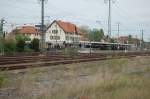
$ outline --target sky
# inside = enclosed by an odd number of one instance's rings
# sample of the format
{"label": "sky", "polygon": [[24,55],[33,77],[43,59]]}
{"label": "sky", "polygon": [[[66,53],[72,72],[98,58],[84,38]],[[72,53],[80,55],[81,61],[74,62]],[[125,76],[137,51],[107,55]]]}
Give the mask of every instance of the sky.
{"label": "sky", "polygon": [[[108,5],[107,0],[95,0],[47,0],[45,3],[45,24],[49,24],[54,20],[60,20],[64,21],[71,22],[79,26],[88,26],[91,28],[103,28],[105,32],[105,34],[107,34],[107,30],[108,10]],[[112,36],[117,36],[117,24],[120,23],[120,35],[127,35],[131,34],[135,37],[141,38],[141,30],[144,29],[144,37],[146,41],[150,40],[150,13],[149,9],[150,9],[149,3],[150,5],[150,0],[112,0]],[[0,0],[1,1],[0,6],[0,18],[4,18],[5,20],[5,31],[9,31],[17,26],[20,26],[26,24],[34,25],[35,24],[40,24],[41,9],[40,0]]]}

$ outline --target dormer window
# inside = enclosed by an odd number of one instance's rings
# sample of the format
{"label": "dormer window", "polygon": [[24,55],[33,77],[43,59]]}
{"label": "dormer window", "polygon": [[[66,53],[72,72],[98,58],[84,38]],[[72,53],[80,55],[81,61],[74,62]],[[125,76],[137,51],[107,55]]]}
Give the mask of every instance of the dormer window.
{"label": "dormer window", "polygon": [[52,30],[52,33],[57,34],[58,32],[58,30]]}

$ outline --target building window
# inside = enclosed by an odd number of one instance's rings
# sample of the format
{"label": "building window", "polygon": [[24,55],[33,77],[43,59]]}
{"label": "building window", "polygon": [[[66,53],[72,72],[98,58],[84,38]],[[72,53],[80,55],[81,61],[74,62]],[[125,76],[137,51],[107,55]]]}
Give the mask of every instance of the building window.
{"label": "building window", "polygon": [[58,32],[58,30],[52,30],[52,33],[57,34]]}
{"label": "building window", "polygon": [[69,36],[66,36],[66,40],[69,40]]}
{"label": "building window", "polygon": [[55,28],[57,28],[57,25],[55,25]]}
{"label": "building window", "polygon": [[50,36],[50,39],[53,40],[60,40],[60,36]]}

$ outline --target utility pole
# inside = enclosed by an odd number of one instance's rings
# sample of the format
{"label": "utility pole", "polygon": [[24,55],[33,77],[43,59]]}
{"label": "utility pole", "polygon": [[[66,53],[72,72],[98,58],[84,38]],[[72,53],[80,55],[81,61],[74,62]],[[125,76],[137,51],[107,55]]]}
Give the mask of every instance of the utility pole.
{"label": "utility pole", "polygon": [[111,37],[111,0],[107,1],[109,2],[109,7],[108,20],[108,36]]}
{"label": "utility pole", "polygon": [[142,28],[141,32],[142,36],[141,41],[141,48],[143,51],[144,43],[144,30]]}
{"label": "utility pole", "polygon": [[120,23],[116,24],[118,25],[118,39],[120,35]]}
{"label": "utility pole", "polygon": [[6,20],[2,19],[0,21],[0,38],[3,38],[3,31],[4,21]]}
{"label": "utility pole", "polygon": [[0,54],[4,54],[4,49],[3,42],[4,34],[3,30],[4,22],[6,20],[2,19],[0,21]]}
{"label": "utility pole", "polygon": [[[117,38],[118,42],[117,40],[118,44],[119,42],[120,30],[120,23],[119,22],[117,23],[118,29],[118,35],[117,33],[118,39]],[[118,51],[119,49],[119,44],[118,46]]]}
{"label": "utility pole", "polygon": [[44,54],[46,50],[46,49],[45,46],[46,48],[45,37],[45,32],[44,19],[44,7],[45,5],[44,4],[46,0],[39,0],[41,3],[41,43],[40,41],[41,45],[41,53]]}
{"label": "utility pole", "polygon": [[111,10],[112,0],[105,0],[105,2],[108,2],[108,37],[111,37]]}

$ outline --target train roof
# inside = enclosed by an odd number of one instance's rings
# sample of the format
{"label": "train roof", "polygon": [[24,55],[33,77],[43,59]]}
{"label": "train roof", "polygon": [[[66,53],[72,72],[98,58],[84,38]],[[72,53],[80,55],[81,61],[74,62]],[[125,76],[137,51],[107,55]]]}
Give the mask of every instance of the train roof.
{"label": "train roof", "polygon": [[101,42],[96,42],[84,41],[80,41],[80,43],[85,43],[89,44],[89,43],[93,44],[97,44],[110,45],[118,45],[131,46],[135,44],[129,44],[117,43],[113,43]]}

